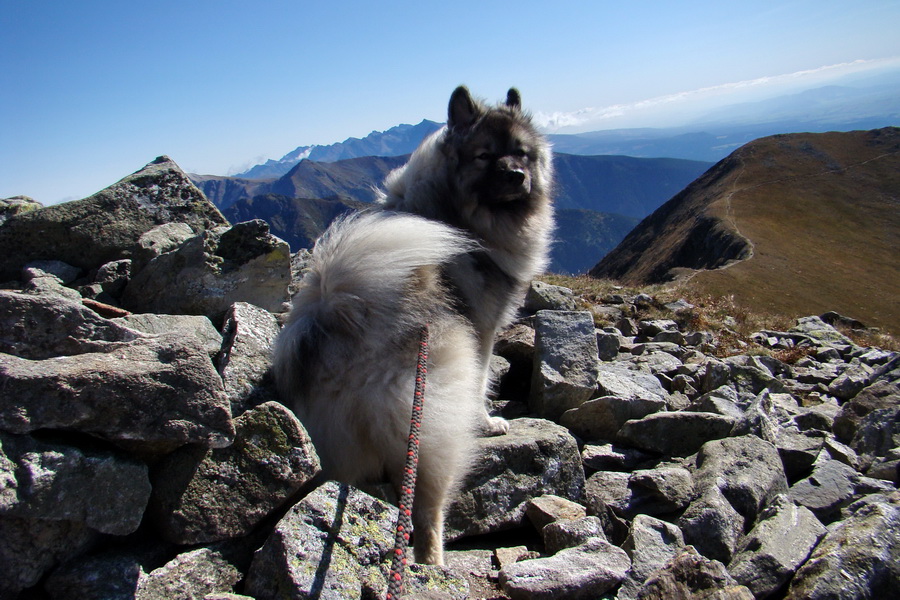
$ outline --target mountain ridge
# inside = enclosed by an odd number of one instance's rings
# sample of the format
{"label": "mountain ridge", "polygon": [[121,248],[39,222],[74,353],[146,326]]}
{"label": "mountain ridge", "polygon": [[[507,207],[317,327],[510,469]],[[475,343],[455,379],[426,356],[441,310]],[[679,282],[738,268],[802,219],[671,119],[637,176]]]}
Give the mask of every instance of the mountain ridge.
{"label": "mountain ridge", "polygon": [[624,240],[589,272],[593,277],[610,278],[633,284],[691,281],[689,285],[713,296],[731,295],[750,309],[787,314],[834,310],[896,334],[900,320],[900,253],[900,211],[897,204],[900,187],[900,128],[891,127],[868,131],[776,135],[755,140],[730,155],[640,223]]}

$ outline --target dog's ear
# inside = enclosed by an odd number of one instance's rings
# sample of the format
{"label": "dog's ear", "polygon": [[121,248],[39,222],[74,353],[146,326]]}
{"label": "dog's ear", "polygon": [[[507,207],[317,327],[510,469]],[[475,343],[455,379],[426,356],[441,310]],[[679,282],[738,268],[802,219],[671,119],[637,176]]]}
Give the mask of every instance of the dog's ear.
{"label": "dog's ear", "polygon": [[516,88],[510,88],[507,95],[506,104],[509,107],[515,109],[521,109],[521,96],[519,92]]}
{"label": "dog's ear", "polygon": [[451,129],[465,129],[471,126],[477,118],[479,113],[479,109],[468,90],[465,86],[459,86],[453,93],[450,100],[448,110],[448,127]]}

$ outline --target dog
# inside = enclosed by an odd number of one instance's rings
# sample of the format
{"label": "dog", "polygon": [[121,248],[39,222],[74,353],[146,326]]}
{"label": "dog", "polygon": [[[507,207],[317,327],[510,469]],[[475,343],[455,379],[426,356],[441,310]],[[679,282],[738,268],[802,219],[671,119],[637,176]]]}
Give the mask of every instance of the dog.
{"label": "dog", "polygon": [[374,209],[335,221],[317,242],[286,325],[275,342],[273,372],[280,393],[307,429],[322,461],[323,476],[353,484],[390,480],[399,491],[404,471],[420,331],[426,323],[429,329],[429,358],[413,511],[415,560],[430,564],[443,564],[443,527],[445,507],[465,473],[477,434],[502,435],[509,430],[506,420],[489,416],[485,403],[490,389],[489,362],[496,333],[511,322],[531,280],[545,269],[553,227],[551,151],[522,108],[519,91],[510,88],[505,103],[490,107],[461,86],[450,97],[447,125],[424,140],[405,165],[389,173]]}

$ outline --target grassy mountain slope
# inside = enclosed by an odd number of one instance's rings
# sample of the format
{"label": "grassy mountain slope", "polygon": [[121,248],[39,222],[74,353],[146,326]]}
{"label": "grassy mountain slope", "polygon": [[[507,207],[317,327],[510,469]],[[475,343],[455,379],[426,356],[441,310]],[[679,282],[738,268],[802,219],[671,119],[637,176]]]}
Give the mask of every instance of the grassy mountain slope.
{"label": "grassy mountain slope", "polygon": [[630,283],[651,283],[675,279],[697,291],[716,296],[730,295],[749,308],[798,316],[834,310],[896,334],[900,327],[900,128],[842,133],[778,135],[754,141],[733,153],[640,224],[590,272],[592,276],[617,278]]}

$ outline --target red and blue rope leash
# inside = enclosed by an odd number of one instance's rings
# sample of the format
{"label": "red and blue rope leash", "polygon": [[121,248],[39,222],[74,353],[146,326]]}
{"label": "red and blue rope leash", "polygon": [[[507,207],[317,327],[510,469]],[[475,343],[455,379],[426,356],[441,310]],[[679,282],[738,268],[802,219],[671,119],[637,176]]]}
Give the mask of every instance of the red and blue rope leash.
{"label": "red and blue rope leash", "polygon": [[408,561],[406,555],[412,529],[412,510],[418,465],[419,437],[424,401],[425,383],[427,371],[428,347],[428,326],[424,325],[421,331],[416,371],[415,388],[405,469],[399,502],[399,511],[395,536],[395,544],[391,563],[386,600],[396,600],[403,592],[405,569]]}

